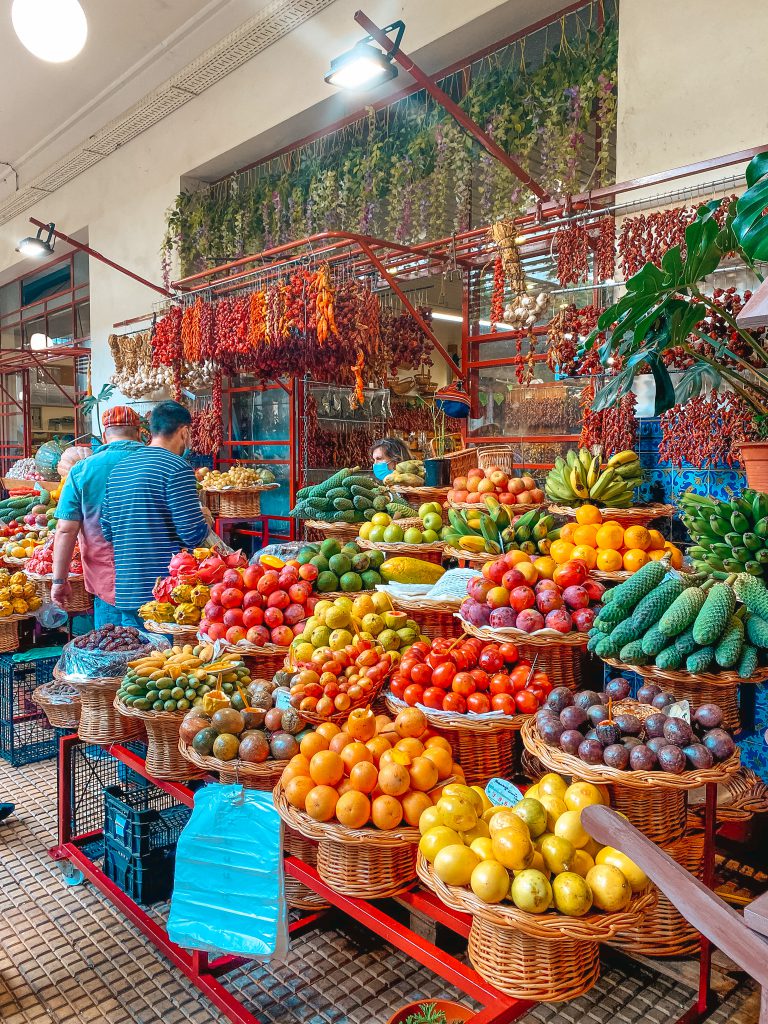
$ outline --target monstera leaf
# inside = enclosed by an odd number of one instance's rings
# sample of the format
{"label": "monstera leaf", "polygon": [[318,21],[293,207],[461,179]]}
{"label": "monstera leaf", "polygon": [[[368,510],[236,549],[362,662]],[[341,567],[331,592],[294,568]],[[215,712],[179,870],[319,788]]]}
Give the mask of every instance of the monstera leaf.
{"label": "monstera leaf", "polygon": [[745,174],[748,188],[736,203],[736,215],[731,224],[731,228],[743,254],[750,264],[755,260],[768,261],[768,217],[763,216],[768,205],[768,152],[756,156],[750,161]]}

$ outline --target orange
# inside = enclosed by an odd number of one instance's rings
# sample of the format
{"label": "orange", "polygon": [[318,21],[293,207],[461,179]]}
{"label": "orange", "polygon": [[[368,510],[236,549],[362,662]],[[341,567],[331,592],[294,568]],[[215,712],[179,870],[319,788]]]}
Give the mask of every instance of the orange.
{"label": "orange", "polygon": [[341,732],[340,727],[333,723],[329,722],[324,722],[316,727],[315,732],[316,733],[326,738],[329,742],[336,735]]}
{"label": "orange", "polygon": [[573,536],[578,524],[572,522],[568,522],[561,527],[560,538],[561,540],[573,543]]}
{"label": "orange", "polygon": [[330,741],[329,747],[332,752],[339,753],[347,745],[353,742],[352,738],[347,732],[338,732]]}
{"label": "orange", "polygon": [[452,749],[449,742],[445,737],[439,736],[434,736],[427,739],[425,743],[425,748],[437,747],[441,747],[451,753]]}
{"label": "orange", "polygon": [[623,566],[623,561],[622,556],[618,551],[611,549],[604,549],[600,548],[597,552],[596,568],[601,571],[610,572],[621,570]]}
{"label": "orange", "polygon": [[447,779],[453,772],[453,760],[452,753],[439,746],[430,746],[425,749],[424,756],[434,762],[437,767],[439,779],[442,780]]}
{"label": "orange", "polygon": [[538,582],[538,572],[536,568],[530,560],[523,562],[519,562],[515,567],[523,576],[527,583],[532,585]]}
{"label": "orange", "polygon": [[407,824],[414,827],[418,826],[420,817],[424,810],[433,806],[431,798],[425,792],[410,791],[404,795],[401,799],[405,820]]}
{"label": "orange", "polygon": [[397,741],[395,745],[395,749],[405,751],[411,758],[415,758],[422,754],[424,750],[424,744],[418,739],[414,737],[406,737]]}
{"label": "orange", "polygon": [[407,792],[411,784],[409,772],[407,767],[392,761],[380,768],[379,775],[379,786],[384,794],[392,796],[399,796]]}
{"label": "orange", "polygon": [[371,804],[367,796],[357,790],[350,790],[340,797],[336,805],[335,812],[337,820],[346,827],[354,829],[361,828],[370,821]]}
{"label": "orange", "polygon": [[597,527],[593,525],[580,525],[576,527],[573,536],[573,543],[577,546],[584,546],[597,547],[596,541]]}
{"label": "orange", "polygon": [[517,550],[508,552],[504,557],[507,563],[514,567],[521,563],[529,561],[529,557],[525,552]]}
{"label": "orange", "polygon": [[576,509],[576,520],[578,525],[598,525],[602,523],[602,515],[600,511],[596,506],[589,504],[585,504]]}
{"label": "orange", "polygon": [[288,763],[288,767],[295,767],[300,766],[305,769],[304,774],[308,774],[309,764],[309,759],[303,754],[299,753],[291,758]]}
{"label": "orange", "polygon": [[400,801],[393,796],[387,795],[381,795],[374,799],[371,806],[371,818],[375,826],[382,830],[390,830],[396,828],[402,821],[404,810]]}
{"label": "orange", "polygon": [[535,559],[533,564],[537,571],[540,578],[552,580],[554,571],[556,564],[553,558],[549,556],[543,556]]}
{"label": "orange", "polygon": [[286,798],[291,805],[296,808],[301,810],[305,810],[306,799],[310,791],[314,789],[315,785],[313,781],[309,776],[304,775],[295,777],[286,783],[284,781],[284,787]]}
{"label": "orange", "polygon": [[595,547],[584,545],[578,545],[573,549],[572,558],[581,560],[586,564],[589,569],[595,568],[597,555]]}
{"label": "orange", "polygon": [[309,733],[301,740],[300,747],[301,754],[310,760],[313,755],[319,751],[328,749],[330,740],[317,731]]}
{"label": "orange", "polygon": [[337,802],[339,798],[336,790],[330,786],[320,785],[310,790],[306,796],[305,805],[306,813],[316,821],[328,821],[333,818]]}
{"label": "orange", "polygon": [[650,544],[648,550],[663,550],[665,547],[666,541],[662,534],[657,530],[653,529],[649,529],[648,532],[650,539]]}
{"label": "orange", "polygon": [[284,787],[291,781],[297,778],[304,777],[309,777],[309,770],[308,766],[296,765],[288,764],[284,770],[281,777],[281,782]]}
{"label": "orange", "polygon": [[671,552],[671,568],[680,569],[683,563],[683,556],[681,550],[675,545],[669,542],[665,542],[665,550]]}
{"label": "orange", "polygon": [[375,765],[367,761],[360,761],[352,767],[349,776],[349,782],[354,789],[366,794],[370,794],[376,787],[378,783],[378,771]]}
{"label": "orange", "polygon": [[664,557],[667,552],[665,548],[661,550],[651,550],[647,552],[649,560],[654,561],[660,561]]}
{"label": "orange", "polygon": [[572,543],[558,539],[551,544],[550,555],[556,563],[563,564],[571,558],[574,547]]}
{"label": "orange", "polygon": [[366,746],[371,753],[373,758],[373,763],[378,766],[380,761],[382,754],[391,749],[391,744],[384,736],[378,735],[367,742]]}
{"label": "orange", "polygon": [[624,569],[630,572],[635,572],[649,561],[648,556],[644,549],[632,548],[624,552],[623,561],[623,565]]}
{"label": "orange", "polygon": [[338,796],[340,797],[346,793],[350,791],[356,789],[351,783],[348,777],[345,777],[337,787],[336,786]]}
{"label": "orange", "polygon": [[640,549],[646,552],[651,545],[651,538],[649,532],[645,527],[634,525],[627,528],[624,533],[624,544],[627,549]]}
{"label": "orange", "polygon": [[598,528],[596,535],[596,545],[598,548],[609,549],[616,551],[620,551],[624,545],[624,531],[620,524],[613,521],[608,521]]}
{"label": "orange", "polygon": [[340,756],[345,766],[346,772],[350,773],[352,768],[361,761],[372,762],[373,757],[370,751],[362,742],[356,741],[345,746],[341,752]]}
{"label": "orange", "polygon": [[437,784],[439,777],[438,767],[433,760],[425,756],[416,756],[408,768],[410,780],[410,784],[413,790],[425,792],[433,788]]}
{"label": "orange", "polygon": [[311,777],[318,786],[337,786],[343,777],[345,765],[338,753],[328,750],[317,752],[310,761],[309,773]]}

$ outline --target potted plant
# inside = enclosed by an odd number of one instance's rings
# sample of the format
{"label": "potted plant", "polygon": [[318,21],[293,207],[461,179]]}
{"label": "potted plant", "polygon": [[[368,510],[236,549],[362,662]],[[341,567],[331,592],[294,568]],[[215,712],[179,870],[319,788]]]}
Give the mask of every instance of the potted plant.
{"label": "potted plant", "polygon": [[407,1004],[390,1017],[387,1024],[461,1024],[474,1016],[474,1011],[458,1004],[443,1000],[432,1000],[422,1003],[415,1002]]}
{"label": "potted plant", "polygon": [[446,430],[446,415],[434,402],[423,403],[430,412],[432,420],[432,432],[433,436],[430,445],[431,457],[424,459],[425,475],[425,485],[429,487],[440,487],[451,486],[451,473],[450,460],[445,458],[448,447],[448,442]]}
{"label": "potted plant", "polygon": [[[597,345],[601,332],[607,333],[598,350],[601,363],[607,367],[618,365],[618,370],[598,390],[592,407],[597,411],[610,407],[631,390],[636,374],[651,372],[656,384],[655,416],[721,386],[732,391],[742,403],[749,421],[747,435],[753,439],[741,444],[741,457],[750,487],[768,491],[768,353],[753,332],[739,326],[735,319],[701,290],[703,279],[713,273],[726,256],[734,253],[762,280],[754,262],[768,259],[768,219],[762,216],[768,204],[768,152],[752,158],[746,170],[747,190],[730,208],[721,227],[714,217],[723,200],[714,200],[703,205],[685,233],[685,256],[679,244],[666,251],[659,266],[649,262],[626,282],[626,292],[618,302],[604,311],[582,347],[583,354]],[[700,329],[709,312],[714,310],[732,330],[726,339],[715,339]],[[689,365],[674,382],[665,361],[673,349],[688,356]]]}

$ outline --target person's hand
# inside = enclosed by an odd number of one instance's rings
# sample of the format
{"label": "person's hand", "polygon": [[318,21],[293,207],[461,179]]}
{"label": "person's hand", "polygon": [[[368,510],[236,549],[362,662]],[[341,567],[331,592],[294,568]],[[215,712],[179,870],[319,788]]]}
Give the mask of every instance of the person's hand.
{"label": "person's hand", "polygon": [[201,506],[201,509],[204,520],[206,521],[209,527],[213,529],[215,525],[215,518],[213,514],[210,509],[206,506]]}
{"label": "person's hand", "polygon": [[66,609],[72,596],[72,591],[71,584],[67,581],[52,585],[51,590],[51,598],[52,602]]}

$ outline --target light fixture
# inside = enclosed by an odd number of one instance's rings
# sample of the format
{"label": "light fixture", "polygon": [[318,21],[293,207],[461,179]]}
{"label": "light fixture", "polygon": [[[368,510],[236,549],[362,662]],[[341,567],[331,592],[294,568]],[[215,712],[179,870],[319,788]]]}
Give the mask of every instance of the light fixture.
{"label": "light fixture", "polygon": [[326,83],[340,88],[352,90],[364,88],[373,88],[384,82],[395,78],[399,72],[392,59],[400,46],[405,27],[404,21],[396,21],[382,30],[384,34],[397,31],[392,50],[388,55],[372,45],[373,37],[369,35],[355,45],[352,49],[333,59],[329,70],[324,77]]}
{"label": "light fixture", "polygon": [[52,222],[47,225],[47,236],[43,239],[42,234],[45,229],[41,226],[34,237],[30,236],[21,239],[16,247],[16,251],[27,257],[38,258],[53,254],[55,243],[53,239],[55,225]]}
{"label": "light fixture", "polygon": [[[461,314],[445,312],[433,309],[431,315],[432,319],[448,322],[457,323],[463,323],[463,318]],[[501,323],[497,323],[497,328],[501,330],[515,330],[515,328],[507,324]],[[489,320],[480,319],[477,322],[479,326],[488,327],[492,326]]]}
{"label": "light fixture", "polygon": [[13,0],[12,11],[12,23],[19,40],[32,54],[42,60],[53,63],[63,63],[76,57],[84,47],[88,32],[87,20],[79,0]]}
{"label": "light fixture", "polygon": [[46,349],[50,341],[46,334],[38,332],[31,335],[30,340],[30,348],[37,351]]}

